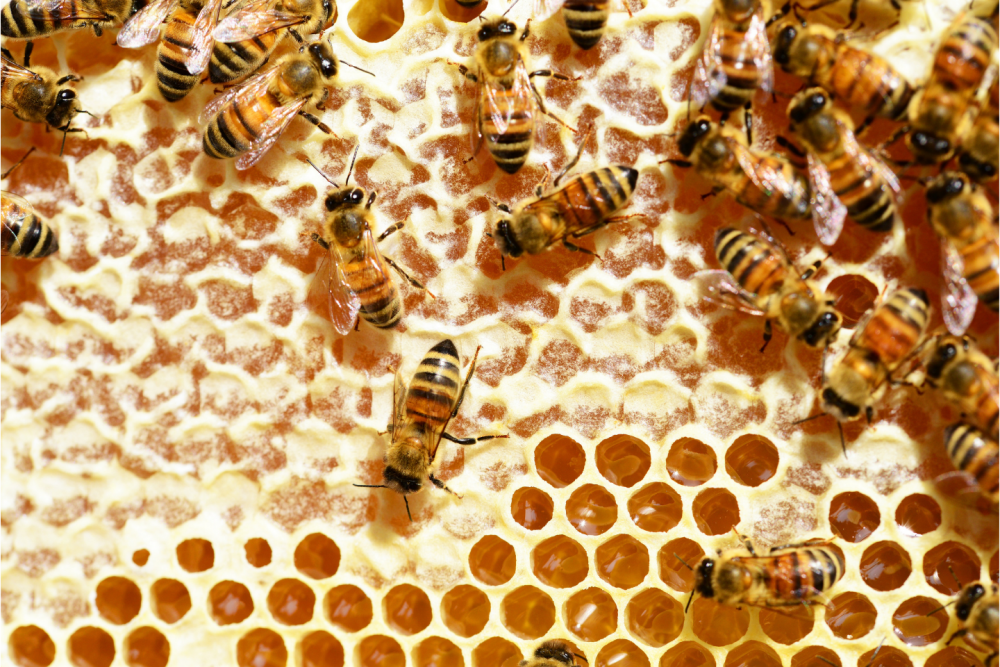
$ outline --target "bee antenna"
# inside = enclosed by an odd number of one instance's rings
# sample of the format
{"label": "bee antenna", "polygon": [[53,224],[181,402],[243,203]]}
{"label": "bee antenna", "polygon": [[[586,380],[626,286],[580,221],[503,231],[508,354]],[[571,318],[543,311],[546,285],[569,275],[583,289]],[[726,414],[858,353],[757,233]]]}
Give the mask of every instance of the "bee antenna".
{"label": "bee antenna", "polygon": [[514,0],[514,1],[501,16],[506,16],[511,10],[512,8],[518,4],[519,0]]}
{"label": "bee antenna", "polygon": [[943,610],[956,602],[953,600],[933,610],[925,615],[926,618],[932,616],[938,612]]}
{"label": "bee antenna", "polygon": [[690,595],[688,600],[685,606],[685,614],[687,614],[690,607],[692,603],[694,595],[695,595],[695,589],[693,588]]}
{"label": "bee antenna", "polygon": [[68,132],[69,132],[69,128],[68,124],[63,130],[64,135],[61,144],[59,155],[62,157],[64,150],[65,145]]}
{"label": "bee antenna", "polygon": [[79,113],[85,114],[92,117],[96,119],[98,117],[97,116],[90,112],[84,109],[80,108],[76,109],[76,113],[81,114]]}
{"label": "bee antenna", "polygon": [[835,663],[827,658],[821,655],[818,655],[817,658],[822,661],[834,667],[841,667]]}
{"label": "bee antenna", "polygon": [[579,658],[585,662],[589,662],[586,657],[582,655],[577,653],[573,653],[572,655],[573,655],[578,658]]}
{"label": "bee antenna", "polygon": [[373,485],[357,484],[353,484],[353,486],[360,488],[390,488],[386,485]]}
{"label": "bee antenna", "polygon": [[949,562],[947,566],[947,567],[953,578],[960,589],[962,588],[962,584],[953,569]]}
{"label": "bee antenna", "polygon": [[675,557],[686,567],[690,570],[694,572],[694,568],[691,566],[681,557],[675,551],[674,553]]}
{"label": "bee antenna", "polygon": [[824,412],[820,412],[811,416],[796,421],[791,424],[794,426],[796,426],[828,415]]}
{"label": "bee antenna", "polygon": [[837,422],[840,440],[842,447],[842,452],[846,460],[847,456],[846,444],[842,425],[840,421]]}
{"label": "bee antenna", "polygon": [[306,161],[329,183],[334,187],[339,187],[335,182],[327,177],[311,160],[307,158]]}
{"label": "bee antenna", "polygon": [[409,506],[407,497],[404,494],[403,499],[404,497],[404,502],[407,511],[408,517],[412,524],[413,521]]}
{"label": "bee antenna", "polygon": [[872,656],[867,666],[865,667],[871,667],[874,661],[884,644],[886,637],[883,637]]}
{"label": "bee antenna", "polygon": [[347,177],[345,180],[345,187],[349,183],[350,177],[353,171],[357,155],[360,145],[360,143],[356,145],[355,150],[353,154],[352,159]]}
{"label": "bee antenna", "polygon": [[342,59],[338,59],[340,63],[347,66],[365,73],[375,77],[376,75],[372,72],[354,65],[347,62]]}
{"label": "bee antenna", "polygon": [[31,147],[19,160],[0,176],[0,179],[6,179],[17,167],[21,165],[30,154],[35,151],[36,147]]}

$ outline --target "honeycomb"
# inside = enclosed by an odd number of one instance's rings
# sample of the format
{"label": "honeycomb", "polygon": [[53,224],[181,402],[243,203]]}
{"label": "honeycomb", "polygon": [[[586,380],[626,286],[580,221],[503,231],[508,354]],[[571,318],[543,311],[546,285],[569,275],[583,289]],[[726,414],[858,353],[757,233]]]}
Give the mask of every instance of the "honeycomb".
{"label": "honeycomb", "polygon": [[[603,42],[587,53],[572,46],[561,19],[532,23],[531,63],[583,78],[543,84],[549,109],[576,128],[594,127],[579,168],[622,162],[641,170],[631,209],[646,216],[583,239],[602,259],[561,249],[502,266],[488,231],[496,218],[488,196],[511,204],[531,195],[546,166],[559,170],[580,140],[545,118],[529,163],[514,176],[499,173],[485,152],[469,163],[475,92],[445,60],[470,62],[478,13],[446,0],[340,0],[335,51],[376,78],[345,67],[324,116],[335,137],[297,120],[259,164],[247,172],[202,156],[198,114],[213,94],[206,84],[175,105],[160,99],[153,76],[155,48],[130,51],[83,31],[37,41],[33,62],[79,74],[86,135],[71,136],[59,157],[60,135],[5,115],[0,130],[5,167],[34,145],[40,149],[5,183],[59,228],[61,250],[40,264],[4,260],[1,279],[12,300],[2,319],[2,553],[2,664],[157,667],[165,665],[512,667],[544,639],[564,638],[595,667],[805,667],[867,665],[886,667],[979,665],[984,657],[945,639],[958,627],[947,610],[934,611],[969,581],[998,577],[997,516],[972,508],[944,453],[940,432],[959,415],[932,392],[888,391],[871,426],[849,425],[847,457],[830,420],[791,425],[814,410],[820,355],[780,335],[759,354],[762,322],[700,302],[689,278],[715,262],[710,243],[719,224],[760,225],[728,197],[701,198],[710,186],[696,174],[657,163],[675,152],[671,135],[687,114],[686,87],[712,15],[710,0],[629,0],[632,16],[615,10]],[[341,182],[355,145],[361,145],[353,181],[377,192],[377,231],[407,219],[385,249],[436,294],[436,300],[404,287],[406,318],[396,332],[362,328],[342,338],[308,305],[308,287],[322,257],[308,235],[320,229],[325,182],[304,160]],[[411,497],[412,524],[400,496],[352,485],[379,483],[396,366],[408,377],[429,346],[451,336],[466,360],[483,345],[468,399],[451,427],[458,436],[509,431],[511,437],[464,448],[444,442],[436,460],[438,474],[462,499],[429,488]],[[723,607],[700,598],[684,613],[693,578],[683,563],[735,544],[734,528],[765,546],[832,534],[847,558],[847,573],[821,606],[783,610]],[[849,225],[819,275],[852,327],[887,284],[919,285],[938,301],[937,241],[926,222],[923,194],[911,179],[903,201],[905,227],[878,238]],[[928,69],[936,37],[966,1],[904,3],[900,16],[865,0],[861,39],[917,82]],[[826,256],[810,229],[780,235],[802,264]],[[997,317],[980,309],[970,330],[991,357],[997,354]],[[757,137],[766,144],[784,127],[781,96],[757,117]],[[838,25],[846,0],[814,16]],[[508,14],[521,25],[532,10],[526,0]],[[785,96],[799,84],[779,74],[776,87]],[[507,10],[505,0],[489,0],[488,14]]]}

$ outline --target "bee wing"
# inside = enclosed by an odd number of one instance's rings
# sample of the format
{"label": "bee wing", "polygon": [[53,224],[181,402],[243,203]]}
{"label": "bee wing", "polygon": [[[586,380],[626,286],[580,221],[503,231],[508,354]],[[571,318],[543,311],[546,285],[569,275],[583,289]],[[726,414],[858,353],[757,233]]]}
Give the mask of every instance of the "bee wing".
{"label": "bee wing", "polygon": [[192,29],[191,49],[185,61],[185,66],[190,74],[199,74],[205,70],[210,62],[214,44],[214,33],[221,9],[222,0],[208,0],[199,12]]}
{"label": "bee wing", "polygon": [[395,427],[401,424],[403,419],[404,413],[406,393],[407,389],[402,379],[399,368],[397,366],[394,378],[393,394],[394,404],[392,425]]}
{"label": "bee wing", "polygon": [[739,285],[728,271],[719,270],[697,272],[694,277],[698,291],[704,300],[719,306],[729,309],[760,317],[765,317],[767,313],[756,305],[754,295],[748,292]]}
{"label": "bee wing", "polygon": [[278,67],[277,63],[266,70],[248,79],[241,84],[233,87],[208,102],[200,116],[201,123],[206,124],[227,106],[238,100],[249,100],[257,98],[265,92],[269,84],[270,79]]}
{"label": "bee wing", "polygon": [[793,195],[790,185],[783,179],[776,177],[777,172],[769,169],[761,169],[761,161],[756,157],[751,149],[738,142],[731,142],[732,147],[739,165],[754,185],[761,190],[768,193],[780,193],[791,199]]}
{"label": "bee wing", "polygon": [[759,89],[769,94],[773,87],[773,73],[770,43],[766,31],[766,22],[764,18],[762,8],[758,8],[751,20],[750,26],[747,31],[743,47],[753,50],[753,60],[761,77]]}
{"label": "bee wing", "polygon": [[846,208],[836,195],[831,186],[827,169],[822,162],[809,153],[807,157],[809,180],[812,192],[811,208],[814,225],[817,235],[824,245],[831,245],[835,243],[842,231],[847,212]]}
{"label": "bee wing", "polygon": [[360,306],[360,302],[357,296],[349,286],[343,274],[342,267],[343,262],[335,242],[331,242],[329,254],[322,261],[313,280],[310,290],[310,300],[316,303],[323,303],[326,307],[326,311],[335,330],[342,335],[347,335],[353,328]]}
{"label": "bee wing", "polygon": [[698,61],[692,78],[690,96],[692,101],[701,107],[719,94],[727,82],[727,76],[719,65],[723,43],[722,38],[723,27],[719,19],[715,16],[712,23],[709,35],[706,40],[702,56]]}
{"label": "bee wing", "polygon": [[274,0],[256,0],[239,11],[236,15],[228,17],[220,21],[214,32],[214,37],[216,41],[227,43],[239,42],[252,39],[263,34],[303,23],[305,16],[279,11],[269,6]]}
{"label": "bee wing", "polygon": [[291,102],[291,103],[277,108],[263,125],[259,137],[250,150],[239,158],[236,165],[239,170],[248,169],[260,159],[273,145],[277,141],[284,130],[291,121],[305,105],[310,98],[306,97]]}
{"label": "bee wing", "polygon": [[117,44],[124,48],[138,48],[156,42],[159,38],[161,25],[171,13],[177,4],[177,0],[155,0],[127,20],[117,36]]}
{"label": "bee wing", "polygon": [[532,11],[532,18],[539,21],[543,21],[551,17],[562,8],[565,0],[534,0]]}
{"label": "bee wing", "polygon": [[960,254],[949,241],[943,240],[941,247],[942,254],[941,263],[945,287],[941,295],[943,318],[950,333],[956,336],[963,335],[973,319],[979,299],[964,277],[964,263]]}
{"label": "bee wing", "polygon": [[95,20],[100,21],[109,21],[113,18],[104,12],[90,11],[72,0],[29,0],[26,13],[28,17],[34,19],[47,20],[53,15],[59,16],[61,21]]}
{"label": "bee wing", "polygon": [[4,56],[0,56],[0,76],[6,87],[7,80],[19,80],[23,81],[30,80],[39,81],[43,78],[35,72],[20,65]]}
{"label": "bee wing", "polygon": [[501,135],[506,133],[512,118],[516,114],[525,110],[533,114],[535,102],[530,80],[527,70],[523,60],[519,60],[516,68],[513,85],[509,92],[495,81],[489,80],[485,81],[487,113]]}

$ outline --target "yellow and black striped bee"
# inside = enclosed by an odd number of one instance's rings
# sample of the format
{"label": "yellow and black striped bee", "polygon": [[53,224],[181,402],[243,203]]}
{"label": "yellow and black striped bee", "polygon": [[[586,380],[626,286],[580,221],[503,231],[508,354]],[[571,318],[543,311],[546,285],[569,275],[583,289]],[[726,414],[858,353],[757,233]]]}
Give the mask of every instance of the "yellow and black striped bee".
{"label": "yellow and black striped bee", "polygon": [[1000,166],[1000,104],[998,87],[1000,76],[995,76],[987,94],[986,105],[978,114],[976,120],[968,134],[963,140],[958,157],[958,168],[978,183],[987,183],[997,179]]}
{"label": "yellow and black striped bee", "polygon": [[959,407],[967,421],[982,431],[995,442],[998,438],[998,422],[1000,418],[1000,381],[998,377],[996,362],[984,354],[968,336],[941,335],[936,338],[925,359],[926,377],[927,382],[941,391],[946,400]]}
{"label": "yellow and black striped bee", "polygon": [[307,46],[303,45],[297,53],[284,56],[275,65],[210,101],[202,115],[202,120],[207,126],[203,136],[203,150],[209,156],[215,158],[237,158],[237,169],[247,169],[257,162],[278,139],[283,131],[296,115],[301,116],[329,135],[332,131],[316,117],[302,110],[308,103],[314,102],[320,111],[329,93],[327,86],[332,85],[339,69],[339,63],[328,41],[322,40]]}
{"label": "yellow and black striped bee", "polygon": [[943,316],[949,331],[957,336],[963,334],[973,318],[978,300],[995,312],[1000,308],[1000,241],[992,207],[986,195],[964,174],[957,172],[944,172],[929,183],[926,192],[929,222],[942,239],[942,267],[945,285],[942,295]]}
{"label": "yellow and black striped bee", "polygon": [[13,0],[0,11],[0,33],[6,39],[30,40],[51,35],[61,31],[91,27],[97,36],[101,36],[104,29],[119,25],[142,8],[148,0]]}
{"label": "yellow and black striped bee", "polygon": [[[126,22],[117,38],[118,45],[127,48],[138,48],[160,40],[157,50],[156,76],[159,89],[165,100],[172,102],[180,100],[191,91],[210,62],[213,50],[213,35],[222,7],[222,0],[154,0]],[[166,25],[160,39],[160,27],[165,21]]]}
{"label": "yellow and black striped bee", "polygon": [[961,422],[949,426],[944,433],[945,448],[955,467],[969,476],[979,485],[982,495],[995,507],[1000,499],[1000,450],[996,441],[990,439],[979,429],[971,425]]}
{"label": "yellow and black striped bee", "polygon": [[815,229],[822,244],[831,245],[839,238],[847,215],[871,232],[889,232],[898,216],[895,198],[899,190],[898,180],[893,172],[871,152],[858,142],[850,116],[844,111],[834,107],[828,94],[820,88],[811,88],[798,93],[787,107],[792,131],[806,147],[809,179],[812,191],[811,207]]}
{"label": "yellow and black striped bee", "polygon": [[957,637],[964,637],[966,642],[976,651],[989,652],[984,664],[988,666],[997,658],[1000,648],[1000,598],[997,587],[994,583],[989,592],[981,583],[973,583],[964,587],[955,602],[955,615],[963,626],[948,639],[948,645]]}
{"label": "yellow and black striped bee", "polygon": [[[610,0],[536,0],[532,15],[534,19],[545,20],[561,10],[569,34],[574,43],[582,49],[587,50],[596,46],[605,32],[610,10]],[[621,1],[631,17],[631,10],[626,0]]]}
{"label": "yellow and black striped bee", "polygon": [[234,14],[220,21],[214,33],[215,43],[209,67],[209,80],[214,83],[229,83],[253,74],[264,64],[274,51],[280,41],[289,36],[301,43],[305,35],[323,32],[332,26],[337,16],[337,7],[334,0],[251,0]]}
{"label": "yellow and black striped bee", "polygon": [[32,45],[29,41],[25,47],[24,66],[18,65],[7,48],[2,48],[2,69],[0,73],[0,97],[2,108],[10,109],[18,119],[28,122],[45,124],[63,132],[63,145],[67,133],[84,131],[80,128],[71,128],[70,124],[76,114],[88,113],[79,107],[76,92],[65,84],[78,81],[79,77],[71,74],[59,77],[50,69],[39,66],[29,70]]}
{"label": "yellow and black striped bee", "polygon": [[772,337],[772,321],[789,335],[801,340],[811,347],[824,349],[834,341],[842,323],[842,316],[834,306],[834,301],[811,280],[822,263],[818,261],[801,275],[782,250],[776,249],[774,238],[765,239],[731,228],[723,228],[718,231],[715,238],[715,251],[719,262],[726,270],[700,272],[696,277],[708,300],[722,306],[767,319],[765,324],[763,352]]}
{"label": "yellow and black striped bee", "polygon": [[576,658],[587,662],[585,657],[575,653],[567,642],[560,640],[549,640],[541,644],[534,652],[532,657],[521,661],[517,667],[564,667],[577,665]]}
{"label": "yellow and black striped bee", "polygon": [[366,488],[388,488],[403,495],[409,516],[407,495],[418,492],[426,478],[439,488],[453,494],[430,470],[442,438],[463,446],[497,438],[507,438],[509,435],[488,435],[475,438],[458,438],[446,432],[447,425],[457,414],[463,401],[468,384],[474,372],[480,347],[476,351],[464,380],[460,377],[460,362],[456,347],[450,339],[445,339],[431,348],[416,370],[408,388],[404,388],[397,373],[394,389],[394,410],[392,420],[387,428],[392,440],[384,458],[385,466],[382,485],[354,485]]}

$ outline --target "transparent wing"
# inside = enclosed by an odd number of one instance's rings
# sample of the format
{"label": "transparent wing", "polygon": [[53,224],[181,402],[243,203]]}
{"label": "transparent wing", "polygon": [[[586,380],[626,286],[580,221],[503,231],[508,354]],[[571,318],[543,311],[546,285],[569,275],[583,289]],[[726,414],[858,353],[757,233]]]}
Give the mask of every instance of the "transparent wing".
{"label": "transparent wing", "polygon": [[709,35],[706,40],[702,56],[697,62],[692,80],[690,95],[693,102],[699,106],[703,106],[710,100],[716,97],[725,85],[728,77],[719,65],[722,49],[722,38],[723,26],[716,16],[713,20]]}
{"label": "transparent wing", "polygon": [[539,21],[543,21],[551,17],[562,8],[565,0],[534,0],[532,8],[532,18]]}
{"label": "transparent wing", "polygon": [[27,16],[33,19],[47,20],[53,15],[59,16],[62,21],[88,20],[107,21],[113,20],[108,14],[102,12],[89,10],[73,0],[32,0],[27,3]]}
{"label": "transparent wing", "polygon": [[814,225],[817,235],[824,245],[833,245],[841,234],[847,214],[846,208],[835,194],[831,186],[827,168],[810,152],[807,157],[808,165],[808,173],[812,194],[811,208]]}
{"label": "transparent wing", "polygon": [[33,71],[22,66],[4,56],[0,56],[0,75],[5,85],[8,80],[21,81],[33,80],[38,81],[42,80],[41,76]]}
{"label": "transparent wing", "polygon": [[758,8],[751,21],[750,26],[746,34],[746,40],[743,45],[752,51],[753,59],[761,78],[759,89],[769,94],[773,87],[773,73],[770,43],[766,31],[766,22],[764,18],[762,9]]}
{"label": "transparent wing", "polygon": [[238,170],[246,170],[255,164],[273,145],[290,122],[310,99],[307,97],[293,101],[289,104],[277,108],[263,125],[259,137],[248,152],[238,158],[236,165]]}
{"label": "transparent wing", "polygon": [[526,67],[523,60],[519,60],[516,66],[514,81],[512,87],[509,91],[494,81],[490,80],[484,82],[486,111],[499,134],[506,133],[514,114],[525,110],[533,113],[535,102],[530,81]]}
{"label": "transparent wing", "polygon": [[252,39],[260,35],[303,23],[306,16],[279,11],[269,6],[274,0],[258,0],[242,8],[236,15],[228,17],[220,21],[214,32],[215,40],[226,43],[238,42]]}
{"label": "transparent wing", "polygon": [[186,69],[192,74],[199,74],[205,70],[210,62],[214,44],[214,32],[220,15],[222,0],[208,0],[199,12],[192,29],[192,46],[185,61]]}
{"label": "transparent wing", "polygon": [[340,267],[340,260],[333,244],[320,264],[310,287],[309,301],[319,306],[328,316],[336,331],[342,335],[348,334],[353,328],[361,302],[347,284]]}
{"label": "transparent wing", "polygon": [[943,319],[950,333],[956,336],[963,335],[973,319],[979,299],[964,277],[964,263],[960,254],[950,242],[943,240],[941,246],[941,263],[945,288],[941,293]]}
{"label": "transparent wing", "polygon": [[394,401],[393,420],[392,424],[394,428],[403,423],[406,393],[407,389],[403,382],[398,366],[394,378]]}
{"label": "transparent wing", "polygon": [[9,297],[8,292],[4,289],[0,288],[0,313],[4,312],[8,304]]}
{"label": "transparent wing", "polygon": [[208,102],[200,116],[200,121],[204,124],[208,122],[230,104],[238,101],[242,102],[254,99],[262,95],[267,88],[271,77],[275,74],[278,65],[276,64],[248,79],[243,83],[232,88]]}
{"label": "transparent wing", "polygon": [[700,271],[694,275],[697,289],[704,300],[719,306],[755,316],[765,317],[766,313],[755,304],[755,296],[742,288],[729,272],[723,270]]}
{"label": "transparent wing", "polygon": [[792,185],[783,178],[778,170],[766,167],[753,150],[738,142],[733,141],[730,145],[741,168],[755,186],[766,193],[779,193],[788,198],[793,198]]}
{"label": "transparent wing", "polygon": [[138,48],[156,42],[160,35],[160,27],[177,5],[177,0],[154,0],[125,22],[117,37],[117,45],[126,48]]}

